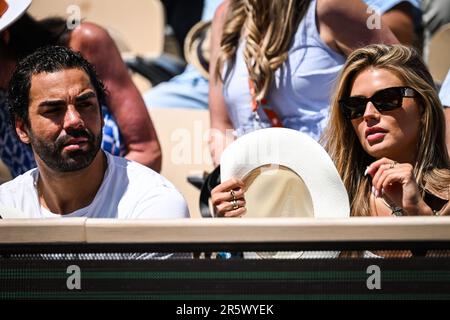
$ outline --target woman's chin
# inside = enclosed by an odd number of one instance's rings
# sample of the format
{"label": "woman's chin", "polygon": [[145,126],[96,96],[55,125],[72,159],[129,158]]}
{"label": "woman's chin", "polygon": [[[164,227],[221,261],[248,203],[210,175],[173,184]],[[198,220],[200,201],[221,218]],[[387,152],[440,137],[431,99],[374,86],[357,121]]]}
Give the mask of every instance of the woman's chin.
{"label": "woman's chin", "polygon": [[389,158],[389,156],[392,152],[389,151],[393,148],[391,148],[383,141],[379,141],[381,142],[371,145],[367,145],[366,148],[366,152],[372,157],[378,159],[385,157]]}

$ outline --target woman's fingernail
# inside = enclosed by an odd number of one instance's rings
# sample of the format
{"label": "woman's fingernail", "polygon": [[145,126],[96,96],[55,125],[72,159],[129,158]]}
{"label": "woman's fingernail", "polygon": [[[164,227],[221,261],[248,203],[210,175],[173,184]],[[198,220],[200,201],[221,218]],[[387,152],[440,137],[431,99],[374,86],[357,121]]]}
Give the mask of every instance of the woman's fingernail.
{"label": "woman's fingernail", "polygon": [[367,167],[364,173],[364,175],[365,177],[368,173],[369,167]]}
{"label": "woman's fingernail", "polygon": [[381,190],[381,195],[384,195],[385,191],[383,187]]}
{"label": "woman's fingernail", "polygon": [[377,190],[375,190],[375,197],[378,198],[379,196],[379,191]]}
{"label": "woman's fingernail", "polygon": [[375,195],[375,191],[376,191],[374,186],[372,186],[371,191],[373,195]]}

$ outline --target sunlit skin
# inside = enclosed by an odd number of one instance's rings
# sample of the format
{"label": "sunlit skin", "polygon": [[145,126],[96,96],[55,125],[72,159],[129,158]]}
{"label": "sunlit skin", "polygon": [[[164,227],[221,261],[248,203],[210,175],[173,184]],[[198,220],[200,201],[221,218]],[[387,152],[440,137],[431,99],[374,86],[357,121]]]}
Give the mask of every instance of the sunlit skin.
{"label": "sunlit skin", "polygon": [[60,156],[66,158],[76,151],[87,151],[89,147],[86,137],[74,137],[69,133],[72,131],[87,131],[98,135],[101,130],[102,120],[95,90],[92,86],[89,78],[83,71],[76,69],[72,69],[49,74],[45,73],[32,76],[32,85],[30,89],[30,97],[29,116],[32,135],[37,137],[41,140],[50,143],[54,143],[58,138],[66,136],[68,137],[67,145],[62,150]]}
{"label": "sunlit skin", "polygon": [[[371,102],[367,103],[364,115],[359,118],[351,120],[355,132],[364,150],[377,160],[367,168],[366,173],[372,177],[373,194],[371,200],[372,211],[380,215],[387,215],[392,214],[381,201],[382,197],[396,206],[403,208],[405,214],[414,215],[429,215],[433,212],[424,202],[420,195],[413,171],[413,167],[415,163],[421,124],[422,108],[417,99],[404,97],[402,107],[389,111],[379,112]],[[357,96],[370,97],[379,90],[391,87],[397,87],[407,85],[394,73],[386,69],[368,68],[359,73],[355,78],[351,87],[350,96]]]}
{"label": "sunlit skin", "polygon": [[[215,187],[211,192],[211,197],[212,203],[215,209],[215,215],[222,217],[240,217],[246,213],[246,203],[245,196],[244,192],[245,186],[244,182],[240,179],[236,178],[232,178]],[[233,196],[234,192],[234,198],[237,202],[236,203],[238,208],[234,209],[232,204]],[[233,193],[230,191],[233,190]]]}
{"label": "sunlit skin", "polygon": [[[87,74],[79,69],[69,69],[51,73],[41,73],[32,76],[29,98],[29,127],[21,120],[17,121],[16,130],[21,140],[26,143],[31,143],[40,174],[38,183],[38,187],[41,204],[54,213],[69,213],[82,208],[91,203],[101,184],[106,167],[106,160],[103,152],[98,151],[100,141],[103,122],[96,93]],[[73,169],[64,171],[60,168],[49,165],[38,153],[38,144],[41,149],[46,148],[54,149],[54,157],[60,159],[64,166]],[[60,143],[60,147],[55,147]]]}
{"label": "sunlit skin", "polygon": [[[380,113],[371,102],[367,103],[365,112],[363,117],[352,120],[352,124],[363,148],[368,154],[378,159],[383,157],[387,157],[399,162],[414,163],[419,135],[421,114],[421,108],[415,98],[403,98],[402,107],[397,109]],[[353,83],[350,96],[357,96],[370,97],[379,90],[391,87],[405,86],[405,83],[392,72],[384,69],[380,69],[368,68],[357,75]],[[366,130],[369,128],[379,128],[380,133],[374,133],[366,136]]]}

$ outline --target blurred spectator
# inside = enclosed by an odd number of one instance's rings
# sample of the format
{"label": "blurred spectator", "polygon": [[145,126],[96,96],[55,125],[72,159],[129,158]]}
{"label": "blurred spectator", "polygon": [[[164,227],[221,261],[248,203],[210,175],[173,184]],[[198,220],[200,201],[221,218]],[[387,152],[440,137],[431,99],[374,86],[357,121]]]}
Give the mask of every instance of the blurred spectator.
{"label": "blurred spectator", "polygon": [[421,45],[419,45],[421,34],[422,21],[421,14],[422,16],[420,0],[363,0],[369,7],[374,9],[382,14],[382,18],[383,20],[393,32],[402,44],[415,46],[420,50]]}
{"label": "blurred spectator", "polygon": [[[161,84],[145,93],[144,98],[148,108],[154,107],[173,108],[183,108],[208,109],[208,80],[192,65],[188,63],[185,72],[165,83]],[[375,10],[383,15],[383,19],[402,43],[407,44],[414,44],[416,39],[415,32],[420,29],[420,5],[419,0],[363,0]],[[205,21],[211,20],[215,10],[222,0],[205,0],[205,6],[203,11],[202,20]]]}
{"label": "blurred spectator", "polygon": [[365,4],[361,1],[320,0],[306,1],[288,0],[273,2],[258,0],[249,0],[243,1],[231,0],[223,3],[216,12],[213,22],[210,73],[209,105],[212,129],[210,143],[211,152],[214,163],[218,164],[222,151],[231,140],[229,132],[234,130],[234,135],[238,137],[259,128],[281,126],[304,132],[317,139],[327,122],[330,98],[334,84],[348,54],[362,45],[372,43],[395,43],[399,42],[383,22],[378,28],[367,28],[367,22],[370,15]]}
{"label": "blurred spectator", "polygon": [[[207,109],[208,105],[208,81],[193,64],[188,64],[184,72],[168,81],[160,84],[146,92],[144,95],[145,102],[148,108],[156,107],[169,108],[182,108]],[[211,20],[217,7],[223,0],[205,0],[202,16],[202,21],[207,21]]]}
{"label": "blurred spectator", "polygon": [[177,42],[178,47],[183,55],[183,47],[186,36],[189,31],[201,18],[202,11],[204,2],[209,0],[161,0],[162,4],[164,5],[166,18],[166,24],[170,26],[172,29]]}
{"label": "blurred spectator", "polygon": [[450,0],[422,0],[423,21],[424,35],[424,41],[425,49],[427,44],[430,40],[433,35],[439,30],[439,28],[445,24],[450,23]]}

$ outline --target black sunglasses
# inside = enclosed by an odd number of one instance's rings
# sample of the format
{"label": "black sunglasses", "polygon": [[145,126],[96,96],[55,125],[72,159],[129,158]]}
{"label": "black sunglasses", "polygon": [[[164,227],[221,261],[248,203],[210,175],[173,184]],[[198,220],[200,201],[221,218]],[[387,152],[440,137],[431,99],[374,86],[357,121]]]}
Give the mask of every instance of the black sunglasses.
{"label": "black sunglasses", "polygon": [[404,97],[412,98],[416,96],[416,91],[409,87],[390,87],[378,91],[368,98],[361,96],[354,96],[339,100],[339,104],[345,117],[349,119],[355,119],[363,116],[368,102],[371,102],[379,112],[390,111],[401,107]]}

